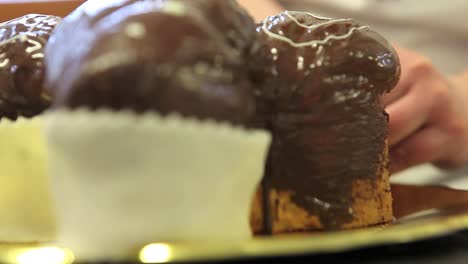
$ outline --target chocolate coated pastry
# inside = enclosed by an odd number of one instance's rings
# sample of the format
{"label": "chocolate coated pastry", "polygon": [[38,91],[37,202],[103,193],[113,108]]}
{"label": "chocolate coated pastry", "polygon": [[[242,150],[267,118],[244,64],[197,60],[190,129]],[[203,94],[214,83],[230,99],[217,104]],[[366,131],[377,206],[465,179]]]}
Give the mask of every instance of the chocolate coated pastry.
{"label": "chocolate coated pastry", "polygon": [[[308,13],[287,11],[263,21],[258,27],[259,43],[251,53],[255,59],[251,66],[255,83],[260,125],[272,130],[273,138],[266,174],[263,182],[264,200],[269,201],[271,192],[292,191],[292,202],[310,214],[318,216],[322,227],[326,229],[336,229],[353,220],[353,204],[352,189],[356,179],[371,180],[376,179],[382,169],[388,129],[388,117],[379,101],[379,96],[393,88],[399,79],[400,70],[399,61],[395,51],[383,37],[369,28],[349,19],[330,19],[318,17]],[[265,203],[267,229],[271,232],[274,215],[271,203]]]}
{"label": "chocolate coated pastry", "polygon": [[212,23],[216,22],[219,27],[237,26],[243,15],[234,10],[224,16],[218,15],[215,22],[205,17],[219,9],[228,10],[227,6],[233,5],[230,1],[181,1],[177,0],[157,1],[142,1],[128,0],[113,2],[92,0],[87,2],[66,19],[57,31],[46,52],[48,69],[47,82],[54,96],[53,108],[69,108],[88,107],[92,109],[109,108],[116,110],[131,109],[139,112],[156,111],[163,115],[173,112],[188,116],[226,121],[236,124],[246,124],[254,113],[254,98],[251,93],[251,86],[243,56],[239,56],[249,44],[249,35],[238,42],[235,33],[230,40]]}
{"label": "chocolate coated pastry", "polygon": [[255,36],[256,25],[252,17],[234,0],[225,0],[221,1],[217,0],[190,0],[192,1],[178,0],[193,7],[201,18],[207,21],[206,25],[209,26],[215,27],[219,34],[221,36],[225,38],[229,45],[242,52],[248,52],[252,44],[252,41]]}
{"label": "chocolate coated pastry", "polygon": [[20,116],[31,117],[40,113],[49,106],[51,99],[43,85],[45,72],[44,65],[44,47],[55,28],[61,21],[61,18],[55,16],[39,15],[31,14],[0,24],[0,119],[3,118],[15,119]]}

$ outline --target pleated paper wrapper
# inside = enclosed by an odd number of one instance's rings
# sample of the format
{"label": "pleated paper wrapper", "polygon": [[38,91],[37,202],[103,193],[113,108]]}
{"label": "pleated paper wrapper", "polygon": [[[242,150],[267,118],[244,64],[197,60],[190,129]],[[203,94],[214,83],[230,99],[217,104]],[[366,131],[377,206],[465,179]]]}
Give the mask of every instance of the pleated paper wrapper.
{"label": "pleated paper wrapper", "polygon": [[118,259],[132,253],[131,250],[152,242],[214,242],[218,241],[243,242],[251,238],[249,219],[251,204],[257,186],[261,180],[271,137],[269,133],[259,130],[246,130],[222,123],[183,118],[176,115],[161,117],[152,113],[138,115],[131,112],[91,111],[82,109],[75,111],[59,111],[48,114],[46,120],[46,134],[53,193],[57,210],[60,245],[71,249],[79,259],[87,260],[106,259]]}

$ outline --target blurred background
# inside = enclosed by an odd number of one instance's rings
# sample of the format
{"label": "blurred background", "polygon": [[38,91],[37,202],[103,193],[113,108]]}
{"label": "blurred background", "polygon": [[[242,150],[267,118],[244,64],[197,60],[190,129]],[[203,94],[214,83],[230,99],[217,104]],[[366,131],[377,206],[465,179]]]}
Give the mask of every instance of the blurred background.
{"label": "blurred background", "polygon": [[48,14],[60,16],[66,16],[74,9],[86,0],[0,0],[0,22],[6,21],[28,14]]}

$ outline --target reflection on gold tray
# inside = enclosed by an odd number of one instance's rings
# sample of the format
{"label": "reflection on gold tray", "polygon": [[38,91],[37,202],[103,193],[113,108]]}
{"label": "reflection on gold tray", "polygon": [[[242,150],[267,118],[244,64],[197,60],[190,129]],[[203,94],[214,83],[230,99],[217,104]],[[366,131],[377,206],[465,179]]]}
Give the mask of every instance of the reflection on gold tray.
{"label": "reflection on gold tray", "polygon": [[[332,253],[372,246],[405,243],[446,235],[464,229],[468,229],[468,191],[460,191],[442,187],[426,186],[393,185],[395,223],[384,227],[377,227],[348,231],[306,234],[299,234],[256,238],[249,242],[242,244],[170,244],[158,243],[149,245],[142,249],[135,251],[134,261],[149,263],[160,263],[181,261],[226,260],[245,258],[287,256],[302,254],[327,253]],[[74,263],[74,258],[72,252],[68,250],[46,245],[0,245],[0,263],[18,263],[22,264],[43,263],[57,264]]]}

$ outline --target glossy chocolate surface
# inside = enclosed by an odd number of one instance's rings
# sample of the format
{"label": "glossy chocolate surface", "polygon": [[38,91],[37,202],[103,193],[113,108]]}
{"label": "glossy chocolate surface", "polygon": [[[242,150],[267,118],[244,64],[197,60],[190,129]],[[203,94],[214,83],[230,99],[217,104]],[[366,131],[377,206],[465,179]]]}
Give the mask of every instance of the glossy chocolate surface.
{"label": "glossy chocolate surface", "polygon": [[0,118],[4,118],[15,119],[20,116],[31,117],[40,113],[49,106],[51,99],[43,85],[45,72],[44,59],[44,47],[55,28],[61,21],[61,18],[53,16],[31,14],[0,24]]}
{"label": "glossy chocolate surface", "polygon": [[[266,190],[291,191],[295,194],[291,197],[295,203],[312,214],[319,216],[324,229],[336,229],[352,219],[352,184],[357,179],[374,181],[381,172],[382,158],[388,131],[388,117],[379,101],[379,96],[393,88],[399,79],[400,67],[396,53],[384,38],[367,27],[349,19],[332,20],[300,12],[285,12],[264,21],[257,29],[259,43],[252,52],[257,61],[251,65],[256,83],[257,109],[259,116],[258,125],[269,128],[273,134],[273,141],[263,185]],[[274,218],[274,214],[267,205],[267,217],[270,223]]]}
{"label": "glossy chocolate surface", "polygon": [[[182,1],[178,0],[156,1],[143,1],[129,0],[108,2],[99,0],[91,0],[83,5],[64,21],[47,48],[48,76],[47,81],[55,97],[54,108],[66,108],[88,107],[92,108],[132,109],[138,112],[155,111],[164,114],[175,112],[187,116],[207,118],[239,124],[245,124],[253,117],[255,100],[251,93],[251,86],[244,60],[244,55],[252,40],[255,26],[252,20],[245,19],[246,13],[232,1]],[[231,10],[226,14],[222,14],[222,10]]]}

